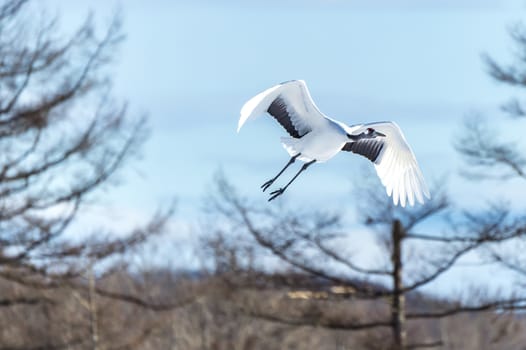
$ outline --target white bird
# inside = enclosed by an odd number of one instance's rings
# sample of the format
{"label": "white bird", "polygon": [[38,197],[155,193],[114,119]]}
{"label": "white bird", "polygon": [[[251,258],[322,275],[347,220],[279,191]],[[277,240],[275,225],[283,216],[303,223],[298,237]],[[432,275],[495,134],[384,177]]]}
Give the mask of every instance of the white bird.
{"label": "white bird", "polygon": [[386,190],[388,196],[392,196],[394,204],[404,207],[408,202],[412,207],[416,200],[423,205],[425,197],[430,198],[430,194],[416,159],[400,128],[393,122],[379,122],[349,126],[326,116],[316,107],[303,80],[294,80],[279,84],[260,93],[245,103],[241,110],[237,131],[249,120],[266,112],[276,119],[285,129],[291,137],[282,137],[281,141],[284,147],[292,158],[278,174],[261,186],[264,192],[296,159],[306,162],[292,179],[283,187],[270,193],[270,201],[281,195],[300,174],[315,162],[326,162],[341,151],[349,151],[364,156],[374,163],[378,175]]}

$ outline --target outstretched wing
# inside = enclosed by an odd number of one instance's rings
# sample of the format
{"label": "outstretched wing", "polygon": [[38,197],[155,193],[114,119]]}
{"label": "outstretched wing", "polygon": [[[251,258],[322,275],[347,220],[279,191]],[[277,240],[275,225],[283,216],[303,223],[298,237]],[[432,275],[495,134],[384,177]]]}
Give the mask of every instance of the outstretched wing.
{"label": "outstretched wing", "polygon": [[354,142],[350,142],[345,145],[342,150],[356,153],[366,157],[374,163],[378,175],[386,189],[387,195],[392,197],[395,206],[400,202],[401,206],[405,207],[406,201],[413,207],[416,198],[420,203],[424,204],[424,196],[430,199],[430,194],[416,159],[400,128],[393,122],[379,122],[366,124],[352,128],[352,133],[356,135],[364,132],[367,128],[371,128],[387,136],[368,139],[364,139]]}
{"label": "outstretched wing", "polygon": [[285,82],[268,89],[257,95],[244,104],[242,108],[237,130],[238,132],[247,120],[254,118],[266,112],[275,118],[293,138],[299,138],[311,131],[318,124],[323,122],[325,117],[319,110],[314,103],[311,97],[304,81],[299,80]]}

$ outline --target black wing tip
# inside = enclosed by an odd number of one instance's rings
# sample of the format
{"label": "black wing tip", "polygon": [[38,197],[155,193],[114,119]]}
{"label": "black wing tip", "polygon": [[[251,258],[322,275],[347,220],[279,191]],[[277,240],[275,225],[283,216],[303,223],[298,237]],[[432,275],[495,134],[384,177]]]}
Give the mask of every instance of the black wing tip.
{"label": "black wing tip", "polygon": [[296,129],[293,124],[288,111],[285,103],[278,94],[278,97],[272,102],[267,110],[267,112],[277,120],[291,136],[295,138],[299,138],[303,136]]}

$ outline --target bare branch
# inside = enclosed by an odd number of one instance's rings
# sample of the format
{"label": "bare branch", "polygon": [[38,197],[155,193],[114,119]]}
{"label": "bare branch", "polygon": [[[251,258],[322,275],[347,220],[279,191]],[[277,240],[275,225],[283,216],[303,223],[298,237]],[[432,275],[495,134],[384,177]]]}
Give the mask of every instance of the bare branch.
{"label": "bare branch", "polygon": [[313,241],[316,245],[322,252],[336,261],[346,266],[353,271],[365,274],[372,275],[389,276],[392,272],[387,270],[375,269],[369,269],[361,267],[355,264],[350,260],[343,257],[336,251],[326,246],[319,238]]}
{"label": "bare branch", "polygon": [[268,250],[277,257],[291,265],[303,271],[315,276],[331,281],[353,287],[360,295],[371,297],[381,297],[386,294],[381,291],[374,291],[356,283],[355,281],[332,274],[308,264],[304,261],[300,261],[286,254],[287,245],[280,247],[270,240],[266,238],[262,232],[255,227],[249,216],[247,206],[242,204],[239,198],[236,197],[234,191],[225,183],[219,183],[219,188],[223,196],[224,201],[231,205],[236,210],[247,230],[256,240],[260,245]]}
{"label": "bare branch", "polygon": [[270,314],[270,313],[257,312],[252,310],[249,311],[241,309],[240,311],[244,314],[259,319],[286,325],[295,326],[321,327],[334,330],[342,330],[359,331],[382,327],[391,327],[391,322],[380,321],[376,321],[360,323],[347,322],[338,320],[313,319],[309,320],[304,318],[298,319],[287,318],[275,313]]}
{"label": "bare branch", "polygon": [[8,307],[22,305],[34,305],[42,303],[53,303],[53,301],[49,299],[45,298],[37,297],[30,298],[32,297],[15,297],[17,298],[1,299],[0,300],[0,307]]}
{"label": "bare branch", "polygon": [[112,299],[127,302],[139,306],[143,308],[152,310],[157,311],[170,311],[175,309],[184,307],[198,301],[201,295],[193,295],[180,301],[173,303],[162,304],[160,303],[154,303],[147,301],[142,298],[135,296],[127,294],[110,291],[100,288],[96,288],[96,293],[101,296]]}
{"label": "bare branch", "polygon": [[406,347],[406,349],[414,349],[431,348],[440,347],[444,345],[443,341],[439,340],[437,341],[426,343],[418,343],[408,344]]}
{"label": "bare branch", "polygon": [[434,312],[407,313],[406,317],[409,319],[419,319],[442,318],[462,313],[477,312],[487,311],[510,310],[517,310],[525,307],[524,303],[526,302],[526,298],[516,298],[518,299],[499,300],[482,303],[478,305],[470,306],[465,306],[459,305],[452,308],[440,311]]}
{"label": "bare branch", "polygon": [[489,128],[486,121],[479,117],[466,118],[464,129],[461,136],[454,145],[456,149],[464,158],[469,166],[473,167],[474,171],[464,172],[468,176],[475,174],[481,178],[489,178],[493,177],[506,178],[514,176],[526,179],[526,159],[517,149],[515,143],[509,142],[499,141],[497,133]]}

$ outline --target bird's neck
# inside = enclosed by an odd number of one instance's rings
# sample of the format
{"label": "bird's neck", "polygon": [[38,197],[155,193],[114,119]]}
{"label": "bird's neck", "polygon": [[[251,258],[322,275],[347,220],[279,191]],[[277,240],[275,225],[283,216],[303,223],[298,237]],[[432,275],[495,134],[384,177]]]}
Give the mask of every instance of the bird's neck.
{"label": "bird's neck", "polygon": [[354,134],[348,134],[347,132],[347,136],[350,140],[354,141],[358,141],[365,138],[369,138],[371,137],[367,134],[363,132],[359,133],[361,134],[352,135]]}

